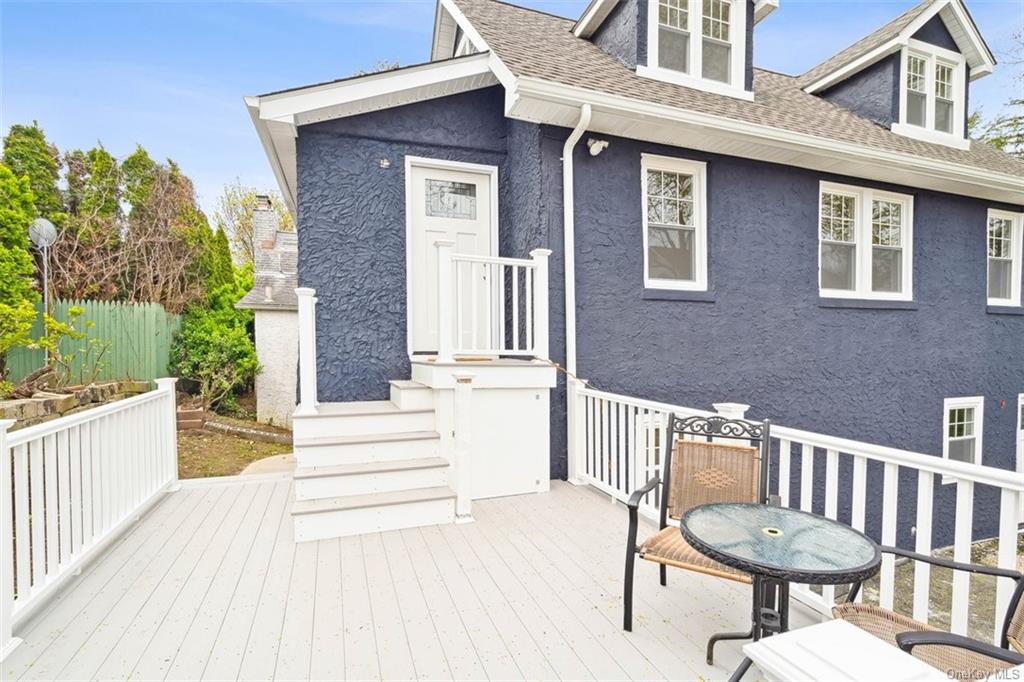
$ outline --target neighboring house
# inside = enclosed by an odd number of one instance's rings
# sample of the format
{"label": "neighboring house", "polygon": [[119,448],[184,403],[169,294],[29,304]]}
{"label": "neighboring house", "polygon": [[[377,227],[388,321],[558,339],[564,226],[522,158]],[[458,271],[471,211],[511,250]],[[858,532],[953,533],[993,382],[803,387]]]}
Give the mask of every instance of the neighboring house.
{"label": "neighboring house", "polygon": [[296,403],[298,340],[296,305],[297,269],[297,233],[278,230],[278,220],[267,196],[258,196],[253,219],[254,286],[238,303],[236,307],[254,309],[257,358],[261,367],[255,381],[257,406],[257,418],[259,422],[281,426],[290,426]]}
{"label": "neighboring house", "polygon": [[[535,248],[550,249],[550,352],[538,352],[600,389],[696,407],[727,399],[750,404],[749,416],[861,440],[1005,468],[1015,467],[1024,376],[1024,309],[1021,305],[1024,192],[1024,162],[966,137],[970,84],[993,71],[996,62],[961,0],[926,0],[799,77],[755,68],[757,24],[770,18],[778,0],[594,0],[577,21],[490,0],[439,0],[429,63],[249,98],[246,103],[300,231],[299,283],[316,291],[316,382],[320,402],[379,401],[416,385],[387,383],[412,378],[434,389],[438,424],[447,424],[457,372],[490,372],[484,361],[449,364],[438,315],[454,329],[454,347],[473,357],[492,326],[490,353],[504,355],[522,303],[494,302],[523,284],[484,262],[495,256],[525,258]],[[531,468],[557,478],[567,476],[566,391],[560,377],[541,424],[518,404],[481,416],[474,427],[474,457],[486,446],[524,449],[523,434],[550,430],[550,470]],[[550,375],[519,382],[508,374],[497,385],[527,386],[547,402]],[[311,417],[310,439],[352,433]],[[938,523],[949,523],[952,490],[936,498]],[[349,414],[354,409],[308,403],[310,414]],[[450,457],[449,433],[439,425],[441,446],[425,453]],[[914,521],[900,518],[899,539],[909,539]],[[384,415],[383,403],[365,403],[358,409]],[[450,261],[446,248],[477,262]],[[881,471],[871,470],[867,485],[880,485]],[[537,365],[522,360],[518,372],[535,372]],[[324,512],[314,501],[296,512]],[[300,475],[305,459],[297,430]]]}

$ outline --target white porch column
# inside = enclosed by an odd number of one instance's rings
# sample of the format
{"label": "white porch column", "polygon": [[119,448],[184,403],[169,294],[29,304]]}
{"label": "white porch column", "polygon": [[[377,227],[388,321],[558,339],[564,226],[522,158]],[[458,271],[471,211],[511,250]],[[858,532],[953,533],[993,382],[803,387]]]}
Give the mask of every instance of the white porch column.
{"label": "white porch column", "polygon": [[168,408],[166,412],[164,426],[166,433],[163,444],[164,451],[162,452],[163,460],[160,467],[166,467],[164,475],[171,485],[172,490],[178,489],[179,474],[178,470],[176,412],[176,384],[179,379],[172,377],[155,379],[157,391],[162,391],[167,394]]}
{"label": "white porch column", "polygon": [[5,419],[0,421],[0,662],[5,658],[23,641],[14,637],[12,632],[14,591],[13,565],[12,486],[12,473],[10,451],[7,445],[7,432],[16,420]]}
{"label": "white porch column", "polygon": [[453,362],[453,298],[453,264],[451,258],[455,244],[453,240],[439,240],[434,243],[437,250],[437,261],[438,329],[438,346],[437,363]]}
{"label": "white porch column", "polygon": [[534,344],[533,353],[536,357],[547,360],[549,359],[549,297],[549,257],[553,252],[549,249],[538,248],[531,251],[530,255],[536,265],[534,277],[534,300],[533,304]]}
{"label": "white porch column", "polygon": [[315,290],[311,288],[296,287],[299,343],[299,364],[300,402],[296,411],[297,415],[317,414],[317,381],[315,328],[316,324],[315,307],[317,300],[315,296]]}
{"label": "white porch column", "polygon": [[724,402],[720,403],[714,403],[713,407],[719,415],[727,419],[745,419],[745,414],[750,406],[745,404],[729,402]]}
{"label": "white porch column", "polygon": [[472,382],[475,375],[471,373],[455,373],[454,402],[454,459],[456,478],[456,523],[468,523],[474,521],[471,514],[472,492]]}

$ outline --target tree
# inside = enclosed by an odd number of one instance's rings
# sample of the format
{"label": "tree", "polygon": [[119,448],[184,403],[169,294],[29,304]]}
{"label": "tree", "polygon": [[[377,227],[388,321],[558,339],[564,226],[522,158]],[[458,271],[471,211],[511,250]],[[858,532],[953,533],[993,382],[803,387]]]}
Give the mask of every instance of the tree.
{"label": "tree", "polygon": [[[986,122],[982,120],[981,111],[977,110],[971,114],[968,120],[968,131],[970,135],[1014,156],[1024,159],[1024,99],[1018,97],[1009,99],[1006,105],[1007,111]],[[1011,49],[1002,56],[1005,64],[1016,69],[1013,79],[1019,86],[1024,86],[1024,33],[1024,29],[1018,29],[1013,36]]]}
{"label": "tree", "polygon": [[393,61],[386,58],[379,58],[372,66],[367,69],[362,69],[356,70],[353,74],[353,76],[361,76],[376,73],[394,70],[400,68],[400,64],[397,58]]}
{"label": "tree", "polygon": [[18,178],[6,164],[0,163],[0,399],[9,394],[11,387],[6,380],[7,373],[6,360],[8,351],[15,347],[27,345],[32,324],[36,314],[33,304],[39,297],[33,285],[34,263],[29,250],[28,228],[36,213],[28,176]]}
{"label": "tree", "polygon": [[30,189],[33,195],[35,208],[38,213],[58,225],[63,221],[63,204],[58,187],[58,182],[60,175],[60,157],[57,148],[47,141],[44,132],[35,121],[30,125],[15,124],[11,126],[8,134],[4,139],[3,161],[17,177],[28,177]]}
{"label": "tree", "polygon": [[[253,229],[253,215],[257,205],[257,198],[261,193],[254,188],[242,186],[237,180],[235,184],[225,186],[214,215],[214,223],[227,234],[236,265],[243,265],[254,262]],[[263,193],[270,197],[272,210],[277,214],[278,229],[286,231],[294,230],[293,220],[278,192]]]}

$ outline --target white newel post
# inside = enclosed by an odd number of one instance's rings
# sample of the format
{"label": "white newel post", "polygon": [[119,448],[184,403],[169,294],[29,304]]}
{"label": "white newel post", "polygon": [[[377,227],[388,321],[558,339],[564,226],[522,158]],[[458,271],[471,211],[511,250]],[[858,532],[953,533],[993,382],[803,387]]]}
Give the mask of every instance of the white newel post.
{"label": "white newel post", "polygon": [[315,307],[317,300],[315,296],[315,290],[311,288],[300,287],[295,289],[297,297],[298,331],[299,335],[299,362],[300,402],[295,414],[300,415],[317,414],[317,401],[316,339],[315,328],[316,324]]}
{"label": "white newel post", "polygon": [[534,276],[534,346],[533,355],[542,359],[549,359],[549,257],[553,252],[548,249],[539,248],[531,251],[530,255],[536,265]]}
{"label": "white newel post", "polygon": [[568,427],[567,440],[567,474],[568,482],[575,485],[583,485],[584,481],[580,476],[586,472],[584,443],[586,442],[585,423],[584,397],[580,394],[580,390],[586,387],[586,381],[567,375],[566,379]]}
{"label": "white newel post", "polygon": [[169,377],[155,380],[157,390],[167,394],[167,409],[164,416],[164,429],[166,433],[163,444],[164,450],[163,454],[164,458],[162,465],[167,471],[166,476],[170,486],[169,490],[176,490],[180,487],[178,483],[179,476],[178,467],[177,444],[176,407],[176,388],[177,378]]}
{"label": "white newel post", "polygon": [[437,240],[435,244],[438,260],[437,264],[438,326],[438,348],[437,363],[453,362],[453,288],[453,262],[451,258],[455,244],[453,240]]}
{"label": "white newel post", "polygon": [[21,643],[20,639],[14,637],[12,629],[14,600],[13,551],[12,499],[13,495],[12,482],[11,454],[7,444],[7,432],[16,420],[0,419],[0,662]]}
{"label": "white newel post", "polygon": [[728,402],[714,403],[713,407],[719,415],[727,419],[745,419],[745,414],[750,406],[745,404]]}
{"label": "white newel post", "polygon": [[456,523],[468,523],[474,521],[471,515],[472,487],[472,382],[475,375],[470,373],[457,373],[453,375],[455,380],[454,397],[454,460],[456,476]]}

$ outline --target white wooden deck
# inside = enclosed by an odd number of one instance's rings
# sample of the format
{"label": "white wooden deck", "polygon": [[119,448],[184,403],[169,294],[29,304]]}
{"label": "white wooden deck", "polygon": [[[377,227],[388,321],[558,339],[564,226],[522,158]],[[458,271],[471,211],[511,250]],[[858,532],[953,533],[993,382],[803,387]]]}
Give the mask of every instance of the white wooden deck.
{"label": "white wooden deck", "polygon": [[[705,638],[715,631],[744,629],[749,621],[749,587],[681,571],[670,571],[668,588],[658,586],[656,565],[638,560],[634,633],[621,631],[621,588],[627,516],[623,507],[590,490],[553,481],[551,493],[475,502],[473,524],[430,527],[295,545],[289,513],[290,479],[236,482],[189,486],[169,495],[18,634],[24,641],[2,666],[3,680],[112,679],[154,680],[527,679],[724,679],[741,658],[739,643],[721,643],[715,668],[704,665]],[[794,608],[795,625],[809,620]]]}

